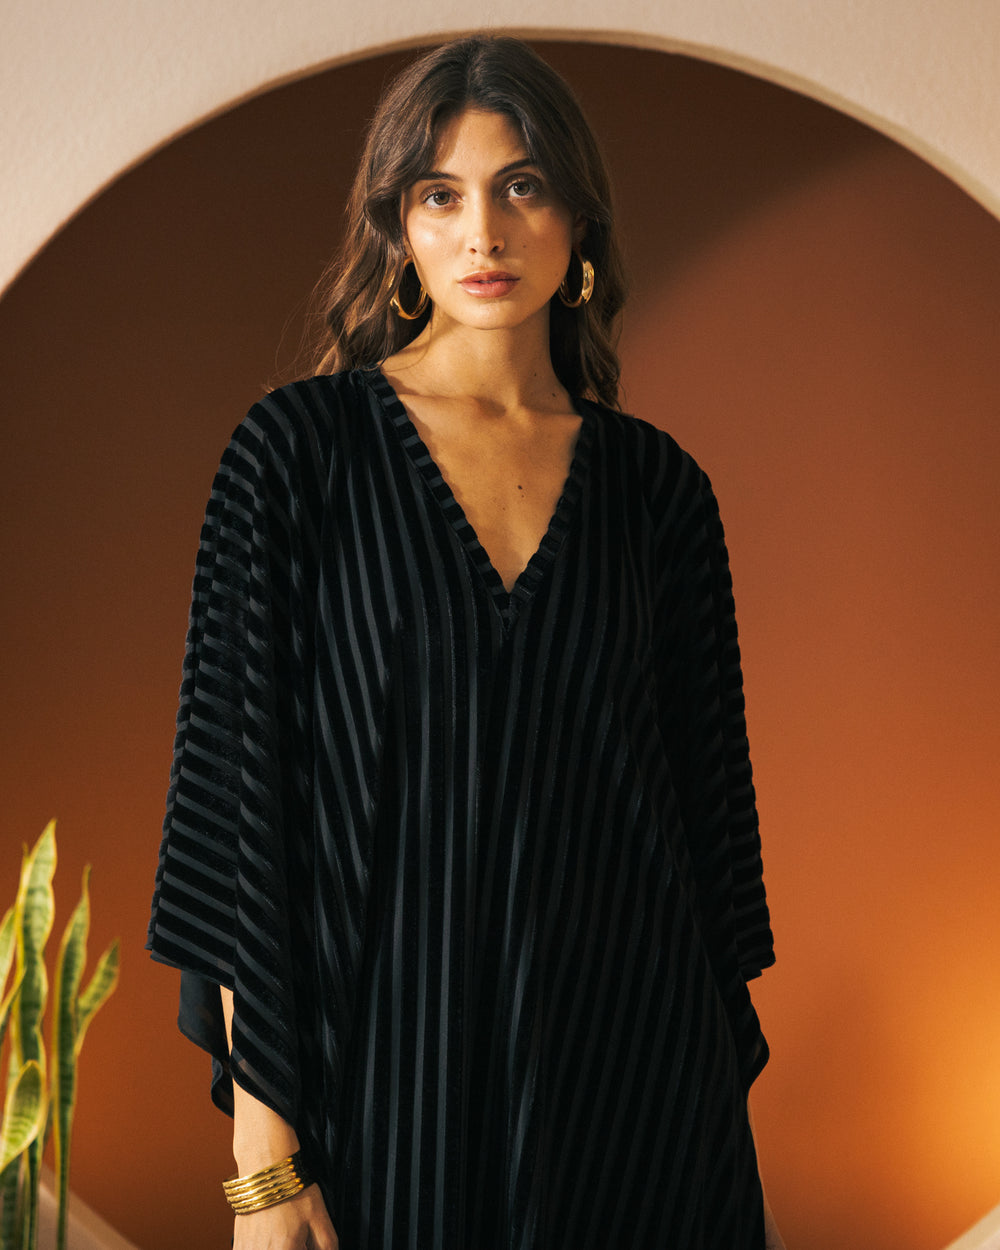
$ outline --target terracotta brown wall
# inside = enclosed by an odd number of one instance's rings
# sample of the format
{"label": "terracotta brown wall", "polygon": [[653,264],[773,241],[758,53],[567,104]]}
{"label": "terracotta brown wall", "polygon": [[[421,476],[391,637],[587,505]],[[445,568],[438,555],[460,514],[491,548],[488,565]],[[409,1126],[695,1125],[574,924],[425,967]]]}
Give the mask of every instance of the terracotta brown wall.
{"label": "terracotta brown wall", "polygon": [[[995,936],[1000,556],[995,482],[1000,461],[1000,225],[939,174],[887,140],[808,100],[721,68],[651,52],[551,44],[548,55],[576,83],[613,159],[635,286],[623,340],[628,408],[670,429],[708,468],[721,498],[735,572],[752,738],[779,964],[754,988],[774,1055],[755,1095],[763,1167],[790,1246],[803,1250],[933,1250],[1000,1201],[1000,957]],[[357,140],[390,60],[341,68],[258,99],[179,140],[114,185],[52,243],[0,304],[0,375],[3,387],[3,809],[0,900],[14,894],[18,843],[33,839],[51,814],[60,817],[59,910],[65,920],[85,861],[93,863],[93,952],[119,934],[125,943],[121,989],[93,1026],[84,1050],[74,1187],[145,1250],[226,1244],[227,1219],[217,1182],[230,1170],[227,1122],[208,1105],[206,1063],[174,1030],[176,978],[142,953],[167,770],[194,548],[211,475],[231,428],[264,386],[287,375],[298,344],[302,301],[333,245]]]}

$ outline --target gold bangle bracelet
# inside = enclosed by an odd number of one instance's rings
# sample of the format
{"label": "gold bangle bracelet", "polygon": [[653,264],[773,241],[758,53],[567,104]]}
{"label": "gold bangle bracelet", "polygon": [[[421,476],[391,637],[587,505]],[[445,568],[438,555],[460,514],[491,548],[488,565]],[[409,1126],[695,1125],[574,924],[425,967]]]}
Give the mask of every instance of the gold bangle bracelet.
{"label": "gold bangle bracelet", "polygon": [[313,1182],[302,1163],[300,1152],[295,1154],[269,1167],[248,1175],[234,1177],[222,1183],[228,1203],[236,1214],[248,1214],[282,1202],[296,1195]]}

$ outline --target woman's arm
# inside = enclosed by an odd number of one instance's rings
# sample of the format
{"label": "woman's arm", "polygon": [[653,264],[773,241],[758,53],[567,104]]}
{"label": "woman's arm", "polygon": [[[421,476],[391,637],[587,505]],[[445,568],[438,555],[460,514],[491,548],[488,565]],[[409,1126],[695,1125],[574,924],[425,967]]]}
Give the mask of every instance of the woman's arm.
{"label": "woman's arm", "polygon": [[[293,1198],[251,1214],[235,1216],[234,1250],[338,1250],[339,1243],[318,1185],[312,1183]],[[234,1154],[239,1175],[244,1176],[271,1166],[298,1151],[299,1143],[295,1130],[273,1110],[255,1098],[234,1081]],[[231,991],[223,988],[221,993],[228,1043],[232,1049],[233,996]]]}

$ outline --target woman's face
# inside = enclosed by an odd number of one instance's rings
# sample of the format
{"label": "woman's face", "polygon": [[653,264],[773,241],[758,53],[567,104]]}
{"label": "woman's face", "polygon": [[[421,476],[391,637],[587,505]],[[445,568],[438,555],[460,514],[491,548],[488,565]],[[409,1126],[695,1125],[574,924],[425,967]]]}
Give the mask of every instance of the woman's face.
{"label": "woman's face", "polygon": [[423,286],[432,299],[436,327],[448,321],[483,330],[518,327],[536,320],[547,330],[549,301],[566,275],[573,244],[583,237],[585,221],[574,222],[569,209],[528,157],[523,138],[515,125],[504,115],[469,108],[443,126],[435,155],[435,168],[403,194],[402,219],[407,250]]}

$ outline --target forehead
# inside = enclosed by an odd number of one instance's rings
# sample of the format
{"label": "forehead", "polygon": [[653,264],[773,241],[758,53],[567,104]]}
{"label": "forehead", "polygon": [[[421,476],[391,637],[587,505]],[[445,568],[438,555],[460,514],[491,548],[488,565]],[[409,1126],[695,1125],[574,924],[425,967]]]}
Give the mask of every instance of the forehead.
{"label": "forehead", "polygon": [[497,170],[515,160],[529,160],[529,152],[522,133],[518,124],[505,114],[472,108],[466,108],[448,119],[438,130],[434,153],[434,166],[439,170],[450,170],[458,164],[489,166]]}

